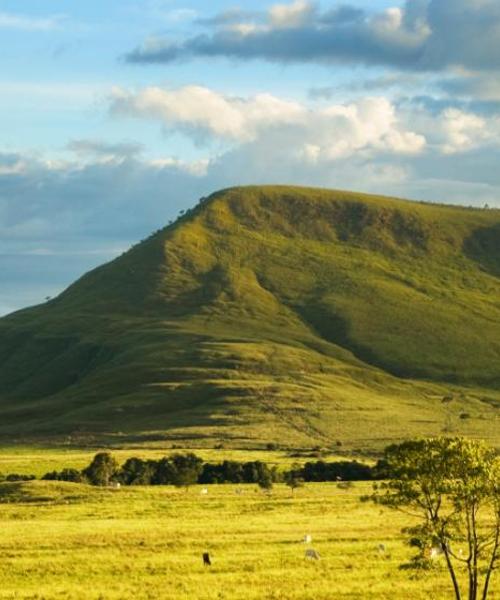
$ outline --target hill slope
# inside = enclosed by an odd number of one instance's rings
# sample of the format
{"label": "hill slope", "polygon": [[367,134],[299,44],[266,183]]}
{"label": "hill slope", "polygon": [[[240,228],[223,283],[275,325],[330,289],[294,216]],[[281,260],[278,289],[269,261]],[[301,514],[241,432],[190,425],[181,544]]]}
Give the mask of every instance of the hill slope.
{"label": "hill slope", "polygon": [[[120,439],[195,438],[258,441],[280,440],[293,444],[329,444],[339,439],[367,448],[401,436],[454,429],[495,439],[500,401],[500,211],[430,205],[344,192],[284,187],[253,187],[225,190],[203,200],[194,210],[113,261],[89,273],[49,303],[0,319],[0,435],[112,434]],[[455,400],[443,403],[442,398],[451,394]]]}

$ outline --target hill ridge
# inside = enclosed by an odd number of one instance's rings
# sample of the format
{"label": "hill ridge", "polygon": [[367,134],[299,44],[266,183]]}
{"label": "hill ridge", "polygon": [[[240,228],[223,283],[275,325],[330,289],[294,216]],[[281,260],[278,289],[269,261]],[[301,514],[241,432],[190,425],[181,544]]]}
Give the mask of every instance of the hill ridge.
{"label": "hill ridge", "polygon": [[[52,435],[82,430],[89,434],[124,433],[159,429],[165,436],[199,435],[208,439],[225,436],[241,439],[305,438],[299,431],[323,430],[322,438],[337,434],[325,423],[339,409],[347,431],[370,430],[373,425],[349,421],[346,397],[361,389],[360,397],[373,398],[384,418],[401,410],[395,405],[416,405],[411,389],[426,390],[418,413],[440,414],[427,429],[436,430],[444,408],[428,406],[428,397],[439,397],[455,387],[465,415],[471,403],[495,418],[500,386],[500,211],[457,208],[339,191],[281,186],[232,187],[204,198],[196,207],[111,262],[86,274],[50,303],[19,312],[0,320],[0,435],[32,435],[37,429]],[[272,414],[284,417],[271,433],[262,422]],[[396,435],[398,423],[386,424],[390,437]],[[286,432],[290,421],[297,422],[297,433]],[[401,432],[411,425],[401,422]]]}

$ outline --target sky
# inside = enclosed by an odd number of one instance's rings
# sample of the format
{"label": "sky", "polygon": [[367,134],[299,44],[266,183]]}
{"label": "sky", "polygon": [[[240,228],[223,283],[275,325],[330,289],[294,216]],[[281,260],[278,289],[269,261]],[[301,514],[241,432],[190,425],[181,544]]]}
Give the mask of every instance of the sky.
{"label": "sky", "polygon": [[337,2],[306,0],[236,2],[232,0],[85,0],[0,0],[0,316],[55,296],[84,272],[116,256],[215,190],[233,185],[277,183],[322,186],[479,207],[500,207],[500,2],[496,0],[344,0]]}

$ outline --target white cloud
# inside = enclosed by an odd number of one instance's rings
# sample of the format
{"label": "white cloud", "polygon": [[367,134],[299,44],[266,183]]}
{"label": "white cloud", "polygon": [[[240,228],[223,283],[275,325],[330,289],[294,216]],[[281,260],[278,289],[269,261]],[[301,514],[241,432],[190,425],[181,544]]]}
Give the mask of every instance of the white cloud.
{"label": "white cloud", "polygon": [[4,12],[0,12],[0,29],[13,29],[29,31],[50,31],[59,27],[63,18],[62,16],[54,16],[42,18],[37,18],[23,15]]}
{"label": "white cloud", "polygon": [[322,122],[318,132],[323,141],[320,145],[329,159],[348,156],[358,150],[369,148],[377,150],[406,154],[420,153],[425,146],[426,141],[424,136],[404,129],[399,123],[394,106],[386,98],[364,98],[348,105],[334,105],[320,112]]}
{"label": "white cloud", "polygon": [[189,162],[169,157],[167,158],[158,158],[147,161],[148,165],[156,169],[166,169],[173,168],[187,173],[196,177],[203,177],[207,174],[210,163],[210,159],[202,159]]}
{"label": "white cloud", "polygon": [[149,87],[135,94],[116,87],[113,93],[111,110],[113,114],[159,119],[165,126],[187,128],[198,133],[204,133],[231,140],[246,141],[254,139],[258,131],[267,125],[296,122],[304,113],[304,109],[296,103],[282,100],[268,94],[260,94],[248,99],[224,96],[205,87],[197,86],[188,86],[172,90],[156,87]]}
{"label": "white cloud", "polygon": [[118,88],[113,94],[111,110],[113,114],[158,119],[166,128],[178,128],[197,139],[201,133],[236,143],[246,143],[257,140],[261,136],[268,139],[270,131],[280,130],[284,136],[287,129],[294,140],[294,146],[283,148],[283,152],[300,152],[315,160],[334,160],[348,156],[359,150],[369,149],[403,154],[421,152],[425,145],[425,138],[420,134],[407,130],[399,123],[394,106],[386,98],[366,98],[350,104],[334,104],[320,109],[282,99],[269,94],[260,94],[246,98],[225,96],[205,87],[190,86],[174,90],[152,87],[133,93]]}
{"label": "white cloud", "polygon": [[315,11],[314,5],[310,2],[306,0],[296,0],[290,4],[276,4],[269,9],[269,19],[271,27],[282,28],[298,27],[305,23],[314,15]]}
{"label": "white cloud", "polygon": [[472,113],[467,113],[457,109],[449,108],[442,113],[442,128],[444,136],[444,143],[442,147],[444,153],[451,154],[468,150],[475,147],[485,140],[489,138],[492,133],[488,131],[486,120]]}

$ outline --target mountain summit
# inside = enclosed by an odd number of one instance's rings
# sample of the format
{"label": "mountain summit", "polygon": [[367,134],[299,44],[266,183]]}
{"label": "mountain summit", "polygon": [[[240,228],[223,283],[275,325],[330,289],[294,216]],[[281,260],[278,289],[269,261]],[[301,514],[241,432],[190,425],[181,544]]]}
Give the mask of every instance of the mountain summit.
{"label": "mountain summit", "polygon": [[496,439],[500,410],[500,212],[412,202],[353,193],[290,187],[248,187],[224,190],[202,200],[197,207],[113,261],[86,274],[53,301],[0,318],[0,435],[7,437],[92,437],[118,439],[180,439],[250,443],[278,441],[292,445],[329,445],[338,441],[367,449],[408,435],[435,434],[448,430]]}

